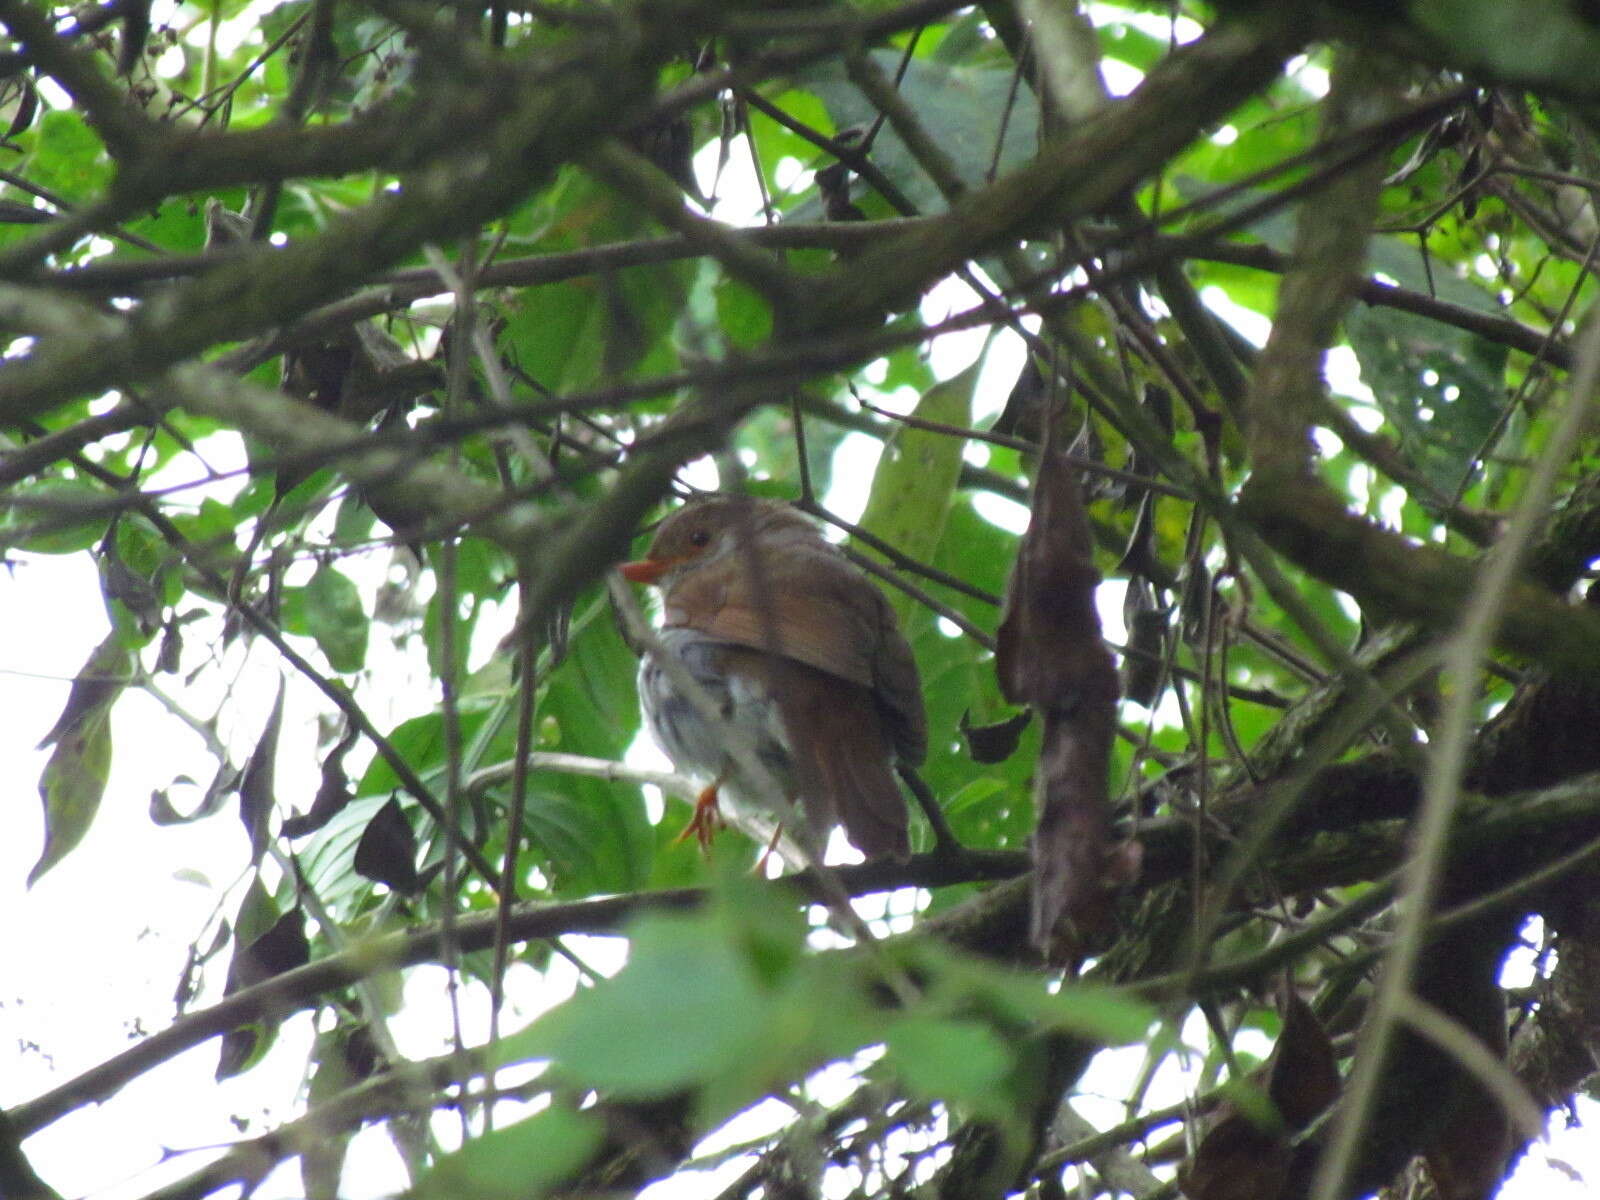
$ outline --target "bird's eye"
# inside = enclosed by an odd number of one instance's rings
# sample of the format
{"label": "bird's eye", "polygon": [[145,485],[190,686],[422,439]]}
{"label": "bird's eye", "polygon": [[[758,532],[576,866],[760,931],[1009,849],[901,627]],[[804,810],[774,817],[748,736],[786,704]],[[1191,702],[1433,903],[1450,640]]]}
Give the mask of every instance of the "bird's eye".
{"label": "bird's eye", "polygon": [[710,542],[711,538],[709,531],[702,529],[691,532],[689,540],[692,545],[698,548],[704,547]]}

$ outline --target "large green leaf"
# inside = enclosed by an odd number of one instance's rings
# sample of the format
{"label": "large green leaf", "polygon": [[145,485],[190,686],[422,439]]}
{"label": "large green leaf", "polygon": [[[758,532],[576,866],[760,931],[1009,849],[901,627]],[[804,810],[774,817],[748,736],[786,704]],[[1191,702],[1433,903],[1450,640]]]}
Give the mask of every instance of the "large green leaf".
{"label": "large green leaf", "polygon": [[[915,561],[929,562],[943,539],[945,524],[960,474],[965,439],[945,432],[903,423],[886,442],[859,526]],[[921,397],[912,416],[933,426],[962,429],[971,424],[972,394],[982,364],[981,359],[954,377],[935,384]],[[902,592],[889,589],[890,601],[902,623],[922,607]]]}
{"label": "large green leaf", "polygon": [[629,962],[617,975],[555,1010],[503,1047],[512,1058],[549,1057],[574,1081],[627,1097],[652,1099],[737,1071],[768,1034],[773,1003],[747,961],[725,937],[715,936],[703,917],[653,916],[643,920],[634,928]]}
{"label": "large green leaf", "polygon": [[[525,828],[531,844],[546,855],[556,893],[570,896],[638,887],[648,877],[654,836],[646,816],[642,796],[637,786],[546,771],[537,777],[527,811]],[[613,760],[621,760],[640,728],[635,682],[637,662],[619,635],[603,601],[592,593],[570,637],[566,659],[552,674],[541,700],[538,715],[541,748]]]}
{"label": "large green leaf", "polygon": [[[979,766],[969,757],[959,731],[964,719],[973,724],[993,723],[1016,712],[1000,695],[991,654],[969,636],[953,632],[928,610],[919,608],[907,621],[907,634],[919,662],[930,731],[929,756],[921,772],[945,806],[953,831],[966,844],[990,847],[1021,847],[1034,824],[1030,781],[1040,742],[1037,722],[1026,729],[1016,750],[1002,762]],[[985,521],[964,496],[951,505],[932,565],[998,597],[1003,591],[1019,538]],[[980,599],[924,581],[926,587],[980,630],[992,634],[998,620],[998,609]]]}
{"label": "large green leaf", "polygon": [[356,585],[344,575],[331,566],[323,564],[305,587],[305,620],[311,634],[335,671],[346,673],[358,671],[364,666],[369,628],[369,619]]}
{"label": "large green leaf", "polygon": [[1507,347],[1411,313],[1357,307],[1346,316],[1345,329],[1361,365],[1362,375],[1409,459],[1447,495],[1454,493],[1496,422],[1506,402],[1504,376],[1508,353]]}
{"label": "large green leaf", "polygon": [[890,1062],[900,1080],[925,1100],[953,1102],[997,1118],[1005,1118],[1016,1100],[1005,1085],[1016,1064],[1016,1048],[990,1025],[972,1020],[914,1016],[892,1023],[885,1038]]}
{"label": "large green leaf", "polygon": [[40,778],[39,789],[44,808],[45,844],[27,879],[29,887],[79,845],[95,819],[108,780],[112,755],[111,710],[127,683],[134,664],[133,658],[114,631],[95,649],[75,679],[65,707],[40,746],[55,746]]}
{"label": "large green leaf", "polygon": [[82,202],[98,195],[111,177],[111,162],[100,140],[79,114],[68,109],[50,109],[39,122],[35,152],[24,165],[32,182],[73,202]]}
{"label": "large green leaf", "polygon": [[532,1117],[472,1139],[458,1150],[439,1159],[407,1194],[415,1200],[533,1200],[583,1166],[605,1136],[604,1123],[597,1117],[556,1105]]}
{"label": "large green leaf", "polygon": [[697,1090],[699,1111],[712,1120],[745,1106],[782,1081],[861,1048],[874,1038],[868,1013],[875,1005],[868,973],[805,953],[806,923],[794,908],[735,869],[719,878],[712,905],[696,914],[645,915],[630,928],[630,958],[624,969],[500,1043],[497,1062],[551,1058],[551,1077],[637,1099],[657,1098]]}
{"label": "large green leaf", "polygon": [[[671,331],[683,314],[694,264],[668,261],[528,289],[507,302],[500,344],[510,359],[540,390],[571,390],[634,371],[665,372],[677,364]],[[538,240],[541,252],[575,250],[643,235],[649,229],[636,210],[582,174],[566,173],[540,202],[546,235]]]}
{"label": "large green leaf", "polygon": [[[972,64],[914,58],[907,64],[898,91],[929,134],[951,156],[965,184],[979,186],[996,166],[1001,174],[1031,157],[1038,150],[1038,106],[1030,89],[1015,86],[1015,71],[1009,63]],[[797,78],[823,100],[837,130],[871,127],[878,114],[834,58],[804,69]],[[922,213],[945,208],[940,192],[887,124],[879,133],[872,147],[871,158],[910,198]],[[899,51],[875,50],[870,55],[886,77],[894,78],[902,65]]]}

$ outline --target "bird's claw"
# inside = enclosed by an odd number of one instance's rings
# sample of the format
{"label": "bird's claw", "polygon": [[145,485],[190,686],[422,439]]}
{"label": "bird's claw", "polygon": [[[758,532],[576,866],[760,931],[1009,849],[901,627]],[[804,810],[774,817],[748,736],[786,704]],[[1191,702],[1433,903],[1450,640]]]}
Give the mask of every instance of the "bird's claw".
{"label": "bird's claw", "polygon": [[696,801],[693,816],[676,839],[675,844],[684,842],[692,835],[698,842],[703,852],[708,854],[714,834],[726,825],[718,804],[718,783],[713,783],[701,791]]}

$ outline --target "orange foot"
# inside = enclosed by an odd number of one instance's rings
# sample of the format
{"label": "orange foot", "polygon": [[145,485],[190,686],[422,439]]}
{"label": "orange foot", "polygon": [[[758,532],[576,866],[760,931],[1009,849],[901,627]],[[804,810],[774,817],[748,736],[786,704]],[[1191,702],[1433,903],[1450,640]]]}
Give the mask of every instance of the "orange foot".
{"label": "orange foot", "polygon": [[783,824],[779,823],[762,853],[758,859],[753,870],[753,874],[760,878],[766,878],[766,864],[779,844],[783,831]]}
{"label": "orange foot", "polygon": [[676,839],[676,843],[681,843],[693,835],[699,843],[703,852],[708,853],[715,833],[726,825],[718,805],[718,789],[720,785],[719,779],[706,787],[698,796],[692,818]]}

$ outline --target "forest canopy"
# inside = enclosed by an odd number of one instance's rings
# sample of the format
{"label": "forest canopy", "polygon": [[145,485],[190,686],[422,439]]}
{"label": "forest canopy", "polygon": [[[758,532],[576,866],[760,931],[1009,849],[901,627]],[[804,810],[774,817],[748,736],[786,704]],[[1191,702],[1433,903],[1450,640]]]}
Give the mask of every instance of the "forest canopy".
{"label": "forest canopy", "polygon": [[[1592,1096],[1600,1044],[1600,444],[1596,440],[1600,18],[1563,0],[1373,3],[565,0],[0,0],[0,539],[13,591],[37,588],[55,561],[90,562],[104,614],[27,780],[32,888],[68,875],[128,796],[118,765],[197,739],[206,768],[175,767],[150,798],[147,837],[219,830],[223,850],[185,865],[199,888],[164,1024],[39,1092],[0,1082],[0,1196],[35,1200],[81,1188],[41,1138],[206,1045],[219,1090],[294,1056],[300,1084],[224,1146],[154,1145],[129,1196],[374,1195],[349,1148],[381,1141],[411,1196],[928,1196],[1493,1197],[1548,1119]],[[731,827],[702,847],[679,836],[706,780],[650,751],[635,680],[661,607],[618,575],[666,515],[712,491],[792,504],[885,596],[919,670],[928,751],[902,774],[912,851],[751,871],[761,840]],[[132,854],[109,894],[135,905],[153,867]],[[166,733],[128,737],[128,704],[156,701]],[[171,1115],[225,1104],[205,1087],[166,1099]]]}

